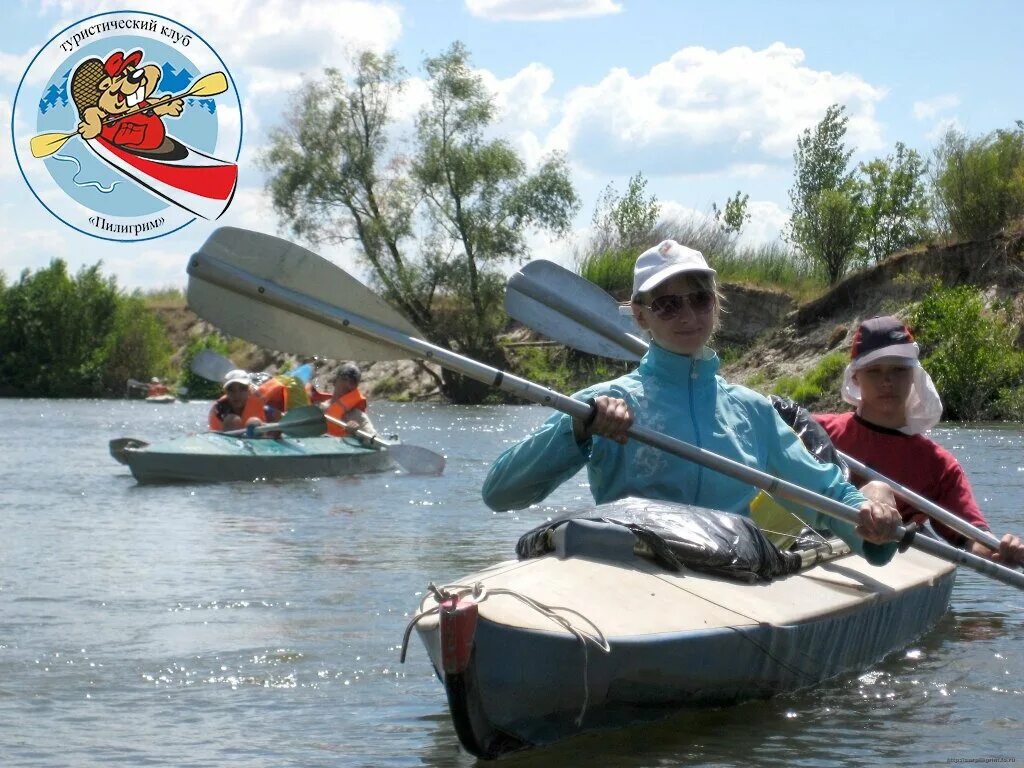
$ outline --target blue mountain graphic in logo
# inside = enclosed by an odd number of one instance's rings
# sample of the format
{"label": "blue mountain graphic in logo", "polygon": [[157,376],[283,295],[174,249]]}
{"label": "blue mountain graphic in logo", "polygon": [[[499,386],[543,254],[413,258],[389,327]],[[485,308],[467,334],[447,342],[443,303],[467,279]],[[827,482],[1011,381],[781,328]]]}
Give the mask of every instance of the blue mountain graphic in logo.
{"label": "blue mountain graphic in logo", "polygon": [[51,108],[56,107],[58,104],[63,107],[68,106],[68,97],[67,86],[71,70],[67,70],[63,75],[61,82],[58,84],[51,84],[44,94],[39,103],[40,113],[45,114]]}

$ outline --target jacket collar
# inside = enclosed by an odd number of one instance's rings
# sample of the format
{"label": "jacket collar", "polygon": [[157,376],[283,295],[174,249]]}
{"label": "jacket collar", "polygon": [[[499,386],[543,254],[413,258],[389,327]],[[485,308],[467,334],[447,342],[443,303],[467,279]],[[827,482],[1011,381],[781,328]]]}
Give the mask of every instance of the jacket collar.
{"label": "jacket collar", "polygon": [[706,380],[713,379],[719,368],[721,362],[714,351],[705,346],[699,355],[690,356],[677,354],[664,349],[652,342],[640,363],[639,370],[644,374],[681,382],[685,380]]}

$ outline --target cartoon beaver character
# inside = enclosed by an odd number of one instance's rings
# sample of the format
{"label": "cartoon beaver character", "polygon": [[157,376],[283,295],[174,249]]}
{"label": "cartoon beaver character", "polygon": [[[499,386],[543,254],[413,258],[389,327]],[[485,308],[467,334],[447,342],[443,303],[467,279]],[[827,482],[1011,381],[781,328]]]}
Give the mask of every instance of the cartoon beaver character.
{"label": "cartoon beaver character", "polygon": [[143,56],[142,50],[136,50],[125,56],[124,51],[113,51],[104,62],[97,58],[86,59],[76,68],[71,81],[71,93],[81,119],[77,131],[85,140],[100,136],[114,144],[132,150],[159,151],[165,141],[165,130],[161,117],[179,117],[185,104],[183,98],[176,98],[150,106],[148,99],[153,95],[161,78],[161,69],[152,63],[140,66]]}

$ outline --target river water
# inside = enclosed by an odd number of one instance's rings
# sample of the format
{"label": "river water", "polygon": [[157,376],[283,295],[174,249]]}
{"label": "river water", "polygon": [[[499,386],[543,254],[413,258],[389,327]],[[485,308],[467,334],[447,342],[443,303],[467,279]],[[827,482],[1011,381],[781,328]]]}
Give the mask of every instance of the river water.
{"label": "river water", "polygon": [[[4,455],[0,488],[0,766],[246,766],[468,766],[475,761],[459,748],[442,690],[415,635],[405,666],[398,659],[403,631],[428,582],[446,583],[493,562],[511,558],[517,536],[568,504],[589,497],[583,473],[559,489],[546,505],[516,513],[492,514],[482,503],[478,492],[492,458],[541,422],[547,413],[538,407],[462,407],[373,403],[373,415],[381,431],[446,454],[449,463],[442,478],[426,478],[390,473],[349,478],[194,486],[140,486],[108,455],[107,441],[124,435],[154,441],[194,431],[205,421],[206,402],[155,406],[142,402],[0,400]],[[865,672],[772,700],[686,714],[649,726],[584,737],[501,761],[507,766],[707,766],[938,765],[963,762],[1024,762],[1024,594],[961,570],[949,611],[935,631]],[[933,435],[964,463],[994,530],[1024,532],[1024,432],[1016,428],[939,428]]]}

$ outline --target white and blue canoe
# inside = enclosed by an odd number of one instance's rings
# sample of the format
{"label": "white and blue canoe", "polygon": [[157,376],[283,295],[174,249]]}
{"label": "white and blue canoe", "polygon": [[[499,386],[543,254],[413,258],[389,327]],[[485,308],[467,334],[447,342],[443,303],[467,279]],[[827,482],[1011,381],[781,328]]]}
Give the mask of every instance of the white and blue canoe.
{"label": "white and blue canoe", "polygon": [[[799,553],[794,572],[766,580],[744,581],[694,570],[684,564],[672,571],[656,560],[646,540],[618,522],[640,511],[657,515],[687,514],[692,508],[629,499],[590,511],[605,518],[558,521],[540,534],[548,553],[500,563],[428,593],[406,635],[414,625],[446,690],[451,716],[461,744],[482,759],[550,743],[587,731],[620,727],[661,717],[689,707],[718,706],[813,686],[831,677],[862,670],[907,645],[934,626],[947,609],[955,577],[955,566],[912,548],[881,568],[870,564],[835,537]],[[687,546],[701,558],[713,544],[697,536]],[[746,518],[699,510],[739,521]]]}

